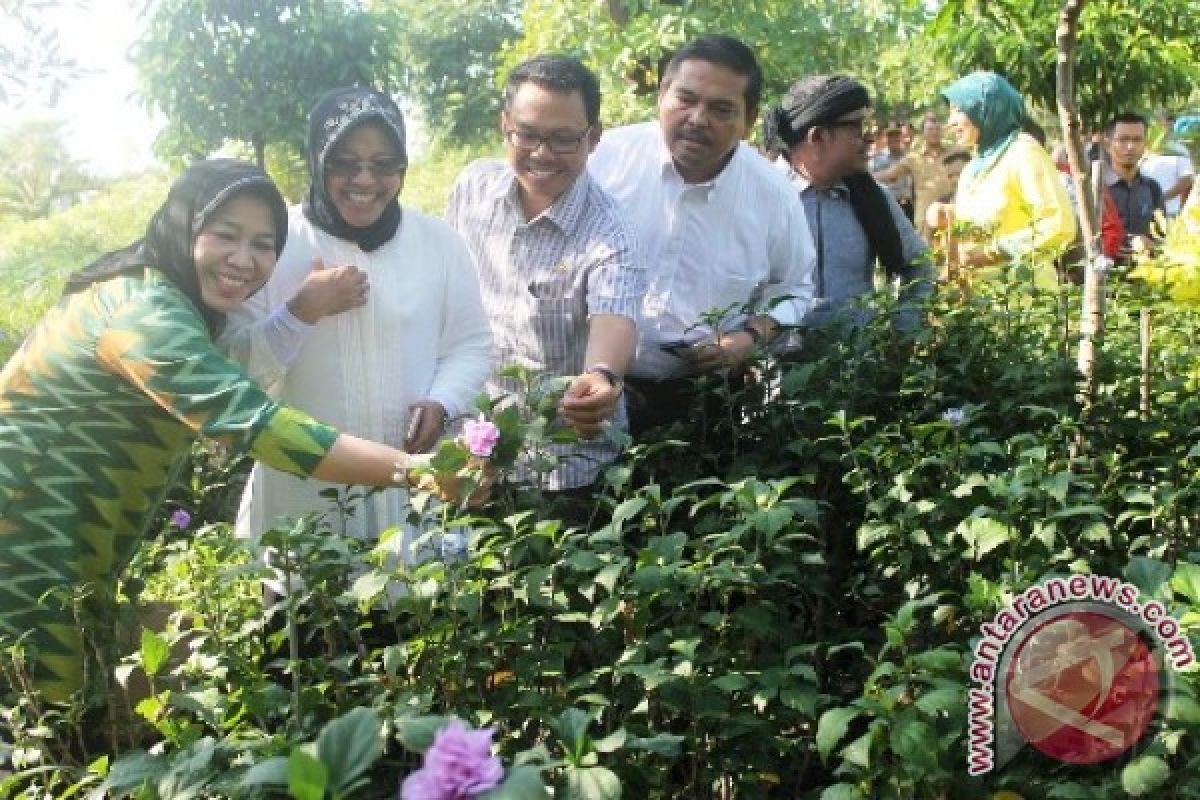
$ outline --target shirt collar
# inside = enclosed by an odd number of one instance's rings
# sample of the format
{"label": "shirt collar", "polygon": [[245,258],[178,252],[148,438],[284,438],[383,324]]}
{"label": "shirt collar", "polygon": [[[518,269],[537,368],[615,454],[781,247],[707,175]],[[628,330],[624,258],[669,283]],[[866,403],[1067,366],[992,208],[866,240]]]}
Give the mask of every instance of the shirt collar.
{"label": "shirt collar", "polygon": [[[545,219],[568,234],[577,228],[583,215],[585,201],[591,178],[586,168],[570,187],[562,193],[550,207],[533,219],[524,222],[530,225],[540,219]],[[507,203],[520,217],[524,216],[519,195],[520,187],[514,170],[505,161],[506,171],[506,179],[497,182],[494,190],[493,199]]]}
{"label": "shirt collar", "polygon": [[781,155],[777,157],[774,165],[786,174],[791,183],[796,187],[798,192],[802,193],[811,188],[815,191],[824,191],[829,194],[840,197],[848,193],[848,188],[843,181],[838,181],[823,190],[816,188],[806,176],[795,170],[788,160]]}
{"label": "shirt collar", "polygon": [[1147,180],[1141,173],[1140,168],[1136,171],[1131,181],[1127,181],[1114,170],[1110,165],[1106,165],[1104,170],[1105,182],[1106,186],[1111,187],[1120,183],[1124,183],[1131,188]]}
{"label": "shirt collar", "polygon": [[737,168],[737,164],[742,155],[741,150],[744,142],[739,141],[735,146],[733,154],[719,173],[711,179],[701,183],[689,184],[684,181],[675,165],[661,129],[661,124],[656,123],[658,134],[657,138],[659,151],[660,173],[663,178],[676,181],[687,188],[704,191],[706,200],[712,200],[715,194],[719,193],[722,186],[731,183],[732,179],[728,177]]}

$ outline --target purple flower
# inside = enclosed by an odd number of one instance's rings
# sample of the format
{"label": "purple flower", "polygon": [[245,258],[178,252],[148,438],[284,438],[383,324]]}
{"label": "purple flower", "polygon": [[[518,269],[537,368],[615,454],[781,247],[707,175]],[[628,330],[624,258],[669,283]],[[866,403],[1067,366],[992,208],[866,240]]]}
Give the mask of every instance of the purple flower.
{"label": "purple flower", "polygon": [[183,530],[187,528],[191,524],[192,518],[191,514],[187,511],[183,509],[177,509],[170,515],[170,524],[178,529]]}
{"label": "purple flower", "polygon": [[485,420],[469,420],[464,423],[463,436],[464,443],[471,454],[480,457],[486,458],[491,455],[500,437],[500,431],[492,422]]}
{"label": "purple flower", "polygon": [[461,721],[453,720],[437,733],[432,744],[425,754],[422,768],[409,775],[401,785],[400,800],[469,800],[496,787],[503,779],[504,771],[500,758],[491,756],[491,739],[494,729],[471,730]]}
{"label": "purple flower", "polygon": [[964,408],[950,408],[943,412],[942,419],[953,427],[959,427],[966,421],[966,412]]}

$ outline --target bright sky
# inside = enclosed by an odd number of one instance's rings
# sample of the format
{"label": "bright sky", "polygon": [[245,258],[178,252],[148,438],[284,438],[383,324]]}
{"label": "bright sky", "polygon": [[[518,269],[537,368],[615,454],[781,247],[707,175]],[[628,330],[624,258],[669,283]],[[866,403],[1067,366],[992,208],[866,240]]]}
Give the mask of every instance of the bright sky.
{"label": "bright sky", "polygon": [[138,0],[77,0],[46,11],[44,19],[49,27],[57,32],[61,52],[87,71],[83,77],[66,88],[54,107],[40,108],[27,105],[15,111],[0,105],[0,120],[29,115],[63,120],[67,147],[73,156],[98,174],[109,176],[153,165],[152,143],[162,123],[140,108],[132,96],[137,84],[136,70],[127,59],[128,50],[138,32]]}

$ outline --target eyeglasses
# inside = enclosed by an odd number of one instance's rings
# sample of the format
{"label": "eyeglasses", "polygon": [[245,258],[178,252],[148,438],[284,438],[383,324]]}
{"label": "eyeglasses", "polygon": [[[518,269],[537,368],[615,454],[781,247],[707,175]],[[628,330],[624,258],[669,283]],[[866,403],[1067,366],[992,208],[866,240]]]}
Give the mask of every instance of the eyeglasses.
{"label": "eyeglasses", "polygon": [[324,167],[326,175],[351,178],[357,176],[364,168],[375,178],[391,177],[397,175],[406,169],[407,163],[403,157],[384,158],[367,161],[359,161],[334,157],[326,158]]}
{"label": "eyeglasses", "polygon": [[860,138],[873,138],[873,134],[867,126],[868,119],[864,118],[853,119],[837,120],[827,123],[825,127],[836,128],[844,128],[849,129],[857,133]]}
{"label": "eyeglasses", "polygon": [[592,125],[577,134],[557,133],[542,135],[531,131],[514,128],[506,129],[504,133],[507,140],[513,147],[524,150],[533,151],[543,144],[553,153],[561,155],[570,155],[578,152],[582,143],[592,129]]}

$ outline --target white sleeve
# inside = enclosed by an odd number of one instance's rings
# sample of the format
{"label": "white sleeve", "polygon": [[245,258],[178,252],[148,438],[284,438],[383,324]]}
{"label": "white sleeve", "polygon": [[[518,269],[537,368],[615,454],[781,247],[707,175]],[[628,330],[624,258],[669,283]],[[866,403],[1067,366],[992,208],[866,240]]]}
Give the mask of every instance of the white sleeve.
{"label": "white sleeve", "polygon": [[293,284],[297,286],[303,283],[304,275],[290,275],[292,259],[281,258],[272,277],[262,289],[250,297],[241,307],[227,315],[226,326],[219,340],[220,346],[261,386],[269,388],[285,375],[309,335],[316,326],[305,323],[294,316],[287,307]]}
{"label": "white sleeve", "polygon": [[446,285],[443,297],[442,320],[435,371],[428,397],[442,405],[449,418],[470,411],[492,368],[492,334],[482,301],[475,265],[466,245],[456,233],[445,238]]}
{"label": "white sleeve", "polygon": [[772,306],[768,312],[779,324],[787,326],[798,324],[813,306],[815,290],[814,276],[816,260],[815,249],[805,213],[798,192],[789,191],[772,228],[768,233],[769,283],[763,292],[763,299],[768,302],[775,298],[788,297]]}

